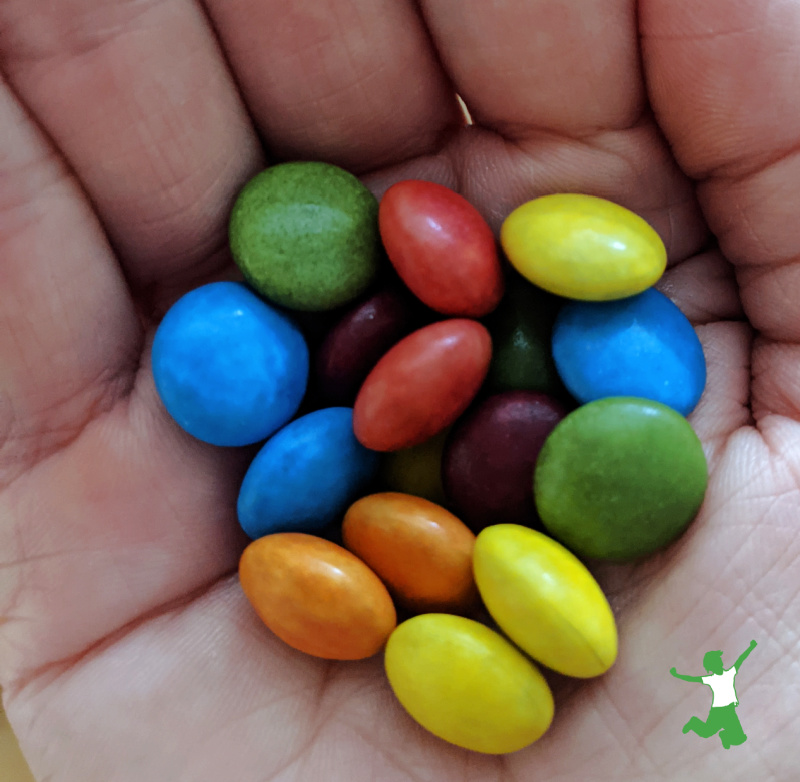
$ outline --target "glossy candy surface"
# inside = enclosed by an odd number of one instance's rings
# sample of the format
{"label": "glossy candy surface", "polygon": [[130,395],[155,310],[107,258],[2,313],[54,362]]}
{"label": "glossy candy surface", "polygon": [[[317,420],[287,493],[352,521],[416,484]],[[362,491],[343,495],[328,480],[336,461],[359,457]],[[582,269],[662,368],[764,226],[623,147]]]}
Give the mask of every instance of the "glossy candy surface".
{"label": "glossy candy surface", "polygon": [[578,677],[590,677],[602,674],[613,664],[617,654],[617,633],[613,614],[601,589],[586,567],[563,546],[540,532],[517,525],[501,525],[488,527],[478,535],[474,555],[475,579],[485,605],[500,628],[525,652],[541,663],[563,674]]}
{"label": "glossy candy surface", "polygon": [[242,589],[256,612],[269,629],[293,648],[311,655],[328,659],[353,660],[366,658],[379,651],[396,625],[396,613],[388,592],[376,575],[360,560],[343,548],[323,539],[300,533],[281,533],[260,538],[246,548],[240,560],[239,575]]}
{"label": "glossy candy surface", "polygon": [[386,673],[395,695],[411,717],[433,734],[460,747],[483,753],[498,754],[513,752],[528,746],[542,736],[551,724],[554,707],[552,694],[544,678],[536,666],[500,635],[479,623],[462,617],[440,614],[423,614],[401,623],[387,641],[385,656]]}
{"label": "glossy candy surface", "polygon": [[567,412],[560,403],[546,395],[525,391],[511,391],[489,397],[454,427],[445,449],[442,464],[443,481],[446,495],[452,502],[458,514],[474,530],[479,531],[489,524],[512,523],[531,525],[537,520],[533,499],[532,482],[536,460],[547,436]]}
{"label": "glossy candy surface", "polygon": [[264,302],[241,283],[218,282],[202,286],[184,295],[170,308],[156,331],[152,349],[152,368],[156,388],[167,410],[180,426],[198,439],[218,446],[241,446],[255,443],[269,436],[288,421],[298,408],[306,389],[309,367],[308,349],[300,332],[288,317]]}
{"label": "glossy candy surface", "polygon": [[293,421],[267,441],[250,465],[240,489],[237,506],[238,518],[243,529],[252,538],[283,531],[314,532],[334,521],[377,472],[379,456],[356,442],[352,427],[352,409],[340,407],[315,411]]}
{"label": "glossy candy surface", "polygon": [[422,301],[436,311],[453,316],[478,317],[486,314],[496,307],[503,293],[503,277],[492,230],[477,210],[459,194],[439,184],[418,180],[404,180],[390,187],[381,199],[379,211],[380,234],[389,259],[410,290]]}
{"label": "glossy candy surface", "polygon": [[388,286],[346,312],[325,338],[316,354],[315,369],[316,386],[321,399],[332,405],[352,405],[362,383],[380,358],[397,342],[414,329],[419,314],[410,296]]}
{"label": "glossy candy surface", "polygon": [[312,311],[327,310],[349,302],[365,290],[377,273],[380,254],[380,241],[377,222],[378,204],[373,195],[356,177],[340,168],[322,162],[292,162],[273,166],[253,177],[240,192],[232,210],[229,229],[230,244],[234,259],[250,285],[260,293],[278,304],[293,309]]}
{"label": "glossy candy surface", "polygon": [[634,396],[655,400],[673,408],[684,416],[692,411],[700,399],[706,380],[705,360],[701,343],[691,324],[672,301],[656,290],[650,289],[636,296],[614,302],[569,302],[562,309],[556,321],[552,342],[554,359],[561,378],[572,395],[582,403],[610,396]]}
{"label": "glossy candy surface", "polygon": [[706,462],[701,444],[689,423],[673,409],[649,400],[629,397],[611,397],[586,404],[569,414],[555,429],[545,443],[538,460],[534,479],[535,501],[540,516],[548,532],[580,556],[625,561],[649,554],[673,541],[694,518],[703,500],[708,479]]}
{"label": "glossy candy surface", "polygon": [[551,354],[552,329],[561,300],[536,287],[515,272],[511,271],[507,275],[506,294],[498,307],[485,321],[493,342],[493,354],[487,382],[494,391],[527,390],[555,393],[564,391]]}
{"label": "glossy candy surface", "polygon": [[667,260],[666,251],[660,237],[648,223],[636,214],[614,203],[587,195],[573,194],[554,194],[535,199],[515,209],[505,220],[501,229],[501,242],[510,262],[526,278],[540,287],[558,295],[579,300],[606,301],[634,295],[653,285],[663,274]]}
{"label": "glossy candy surface", "polygon": [[485,328],[474,320],[450,319],[420,329],[399,342],[381,359],[364,382],[354,405],[354,430],[359,441],[368,448],[380,451],[391,451],[410,447],[425,441],[452,423],[466,408],[477,393],[486,375],[491,357],[491,340]]}
{"label": "glossy candy surface", "polygon": [[399,493],[387,492],[370,495],[355,502],[345,514],[342,530],[344,545],[366,563],[382,580],[399,604],[413,611],[465,612],[476,605],[477,595],[472,570],[472,559],[475,537],[460,520],[444,508],[421,498]]}

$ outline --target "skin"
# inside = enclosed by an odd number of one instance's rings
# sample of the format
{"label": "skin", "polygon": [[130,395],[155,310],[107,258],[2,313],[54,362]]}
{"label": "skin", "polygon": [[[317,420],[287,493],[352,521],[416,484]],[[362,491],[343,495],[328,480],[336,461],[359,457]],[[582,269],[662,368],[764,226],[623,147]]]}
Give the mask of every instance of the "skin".
{"label": "skin", "polygon": [[[800,5],[792,0],[611,0],[422,1],[425,24],[410,1],[208,0],[205,11],[191,0],[0,0],[0,478],[0,676],[9,716],[38,779],[60,782],[331,780],[530,782],[540,780],[791,779],[800,724],[798,679],[788,674],[798,659],[800,525],[800,264],[797,69],[800,62]],[[233,575],[244,542],[235,531],[235,493],[250,454],[215,449],[194,442],[167,419],[155,396],[148,361],[152,331],[167,306],[191,286],[232,275],[224,238],[227,214],[237,189],[269,159],[325,159],[358,171],[378,194],[399,178],[426,177],[457,188],[482,211],[495,229],[514,205],[544,192],[575,190],[614,198],[649,219],[667,243],[671,266],[662,286],[697,326],[710,363],[707,393],[692,417],[711,464],[711,479],[704,511],[680,542],[642,564],[599,569],[619,621],[621,656],[608,675],[586,683],[555,680],[557,711],[552,731],[530,749],[499,759],[456,750],[419,730],[391,699],[379,658],[341,666],[295,654],[269,634],[250,611]],[[761,650],[740,682],[752,743],[729,754],[679,733],[693,689],[680,687],[666,672],[713,649],[742,648],[753,637]],[[449,98],[454,84],[477,123],[461,129]]]}

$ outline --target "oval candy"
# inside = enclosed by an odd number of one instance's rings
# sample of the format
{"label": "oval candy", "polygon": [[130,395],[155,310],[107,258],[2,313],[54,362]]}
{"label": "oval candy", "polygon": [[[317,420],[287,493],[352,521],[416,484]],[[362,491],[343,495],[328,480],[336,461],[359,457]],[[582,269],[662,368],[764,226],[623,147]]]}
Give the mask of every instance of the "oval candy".
{"label": "oval candy", "polygon": [[635,296],[614,302],[569,302],[563,307],[556,320],[552,340],[553,356],[560,376],[570,393],[582,404],[609,396],[635,396],[661,402],[685,416],[693,410],[702,395],[706,379],[706,368],[702,345],[690,322],[670,299],[653,288]]}
{"label": "oval candy", "polygon": [[477,537],[474,554],[474,569],[477,586],[487,609],[498,625],[519,648],[541,663],[565,675],[584,678],[602,674],[614,663],[617,653],[617,629],[611,609],[600,587],[585,566],[563,546],[540,532],[517,525],[500,524],[486,528]]}
{"label": "oval candy", "polygon": [[308,349],[301,333],[289,318],[261,300],[243,284],[234,282],[217,282],[202,286],[182,296],[168,311],[157,329],[152,348],[152,369],[156,389],[169,414],[187,432],[200,440],[219,446],[245,446],[263,440],[285,424],[299,408],[307,386],[309,367]]}
{"label": "oval candy", "polygon": [[467,407],[479,390],[487,372],[491,357],[491,339],[485,327],[475,321],[464,319],[450,319],[424,327],[400,341],[381,359],[368,376],[358,394],[354,407],[354,430],[359,441],[368,448],[379,451],[391,451],[410,447],[426,441],[452,423]]}
{"label": "oval candy", "polygon": [[379,456],[358,443],[353,433],[351,408],[326,408],[308,414],[291,422],[264,444],[252,462],[241,485],[237,505],[238,518],[243,529],[252,539],[276,532],[316,532],[335,520],[377,472]]}
{"label": "oval candy", "polygon": [[418,180],[404,180],[390,187],[381,199],[379,209],[379,225],[381,237],[388,256],[399,275],[414,294],[432,309],[450,316],[478,317],[487,314],[496,307],[503,293],[503,276],[492,230],[478,211],[461,195],[439,184]]}
{"label": "oval candy", "polygon": [[328,310],[347,303],[363,292],[376,276],[379,267],[380,243],[377,218],[378,204],[371,192],[353,175],[337,166],[315,161],[285,163],[273,166],[253,177],[239,193],[232,209],[229,228],[230,247],[235,261],[249,284],[262,295],[287,308],[310,311]]}
{"label": "oval candy", "polygon": [[552,693],[538,668],[503,637],[478,622],[461,617],[443,614],[424,614],[405,621],[392,633],[386,645],[385,668],[390,685],[401,704],[414,720],[436,736],[460,747],[483,753],[498,754],[514,752],[531,744],[544,734],[552,722],[554,707]]}
{"label": "oval candy", "polygon": [[352,405],[360,387],[370,371],[384,354],[395,344],[415,328],[418,313],[410,296],[387,286],[346,312],[327,335],[316,353],[315,368],[316,389],[324,403],[332,405]]}
{"label": "oval candy", "polygon": [[652,553],[676,539],[694,518],[702,504],[708,480],[708,470],[702,446],[688,421],[673,409],[654,401],[629,397],[610,397],[583,405],[568,415],[549,436],[539,456],[534,477],[534,491],[536,506],[545,528],[557,539],[580,556],[621,561],[631,560]]}
{"label": "oval candy", "polygon": [[442,472],[445,492],[460,516],[473,530],[478,531],[491,524],[512,523],[531,525],[537,521],[532,492],[532,480],[537,457],[548,435],[566,414],[566,409],[554,399],[545,395],[527,391],[512,391],[490,396],[454,426],[443,455]]}
{"label": "oval candy", "polygon": [[355,502],[346,512],[342,528],[344,546],[367,564],[381,579],[399,604],[412,611],[466,612],[476,605],[477,595],[472,570],[472,558],[475,536],[458,518],[442,507],[419,497],[391,492],[371,494]]}
{"label": "oval candy", "polygon": [[552,194],[532,200],[515,209],[506,219],[501,228],[501,242],[510,262],[526,278],[538,286],[558,295],[579,300],[602,301],[624,298],[641,292],[655,283],[664,272],[667,260],[666,250],[658,234],[642,217],[612,202],[592,196],[579,194]]}
{"label": "oval candy", "polygon": [[380,650],[396,625],[396,613],[390,596],[378,577],[362,562],[347,550],[329,541],[302,533],[278,533],[255,540],[244,551],[239,564],[239,576],[243,591],[256,612],[269,629],[288,645],[307,654],[327,659],[354,660],[370,657]]}

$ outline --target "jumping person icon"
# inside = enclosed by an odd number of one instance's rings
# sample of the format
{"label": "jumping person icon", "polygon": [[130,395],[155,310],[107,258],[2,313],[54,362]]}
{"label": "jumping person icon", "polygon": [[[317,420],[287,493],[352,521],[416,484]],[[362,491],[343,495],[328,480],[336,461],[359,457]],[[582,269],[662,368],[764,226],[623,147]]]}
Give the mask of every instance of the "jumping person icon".
{"label": "jumping person icon", "polygon": [[693,731],[703,738],[707,738],[719,732],[722,745],[726,750],[733,745],[743,744],[747,739],[735,710],[739,702],[735,691],[734,680],[740,666],[757,644],[754,639],[748,647],[739,657],[731,668],[723,669],[722,651],[708,651],[703,658],[703,664],[709,675],[703,676],[691,676],[678,674],[675,667],[670,669],[671,675],[685,681],[703,683],[712,689],[712,704],[706,722],[693,715],[681,729],[684,734]]}

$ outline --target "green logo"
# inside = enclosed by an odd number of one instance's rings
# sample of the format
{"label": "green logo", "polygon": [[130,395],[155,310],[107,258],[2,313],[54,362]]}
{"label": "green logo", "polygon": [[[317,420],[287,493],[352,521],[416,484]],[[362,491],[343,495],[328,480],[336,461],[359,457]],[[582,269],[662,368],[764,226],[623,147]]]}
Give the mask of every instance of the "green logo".
{"label": "green logo", "polygon": [[701,737],[708,738],[718,733],[723,747],[727,750],[730,746],[743,744],[747,739],[735,710],[739,702],[734,685],[735,677],[742,663],[757,645],[754,639],[745,651],[741,654],[732,667],[725,669],[722,662],[722,651],[708,651],[703,658],[703,664],[708,674],[704,676],[690,676],[677,673],[676,667],[670,669],[671,675],[684,681],[701,683],[709,686],[712,692],[712,703],[708,717],[705,721],[695,716],[691,717],[681,730],[685,734],[692,730]]}

